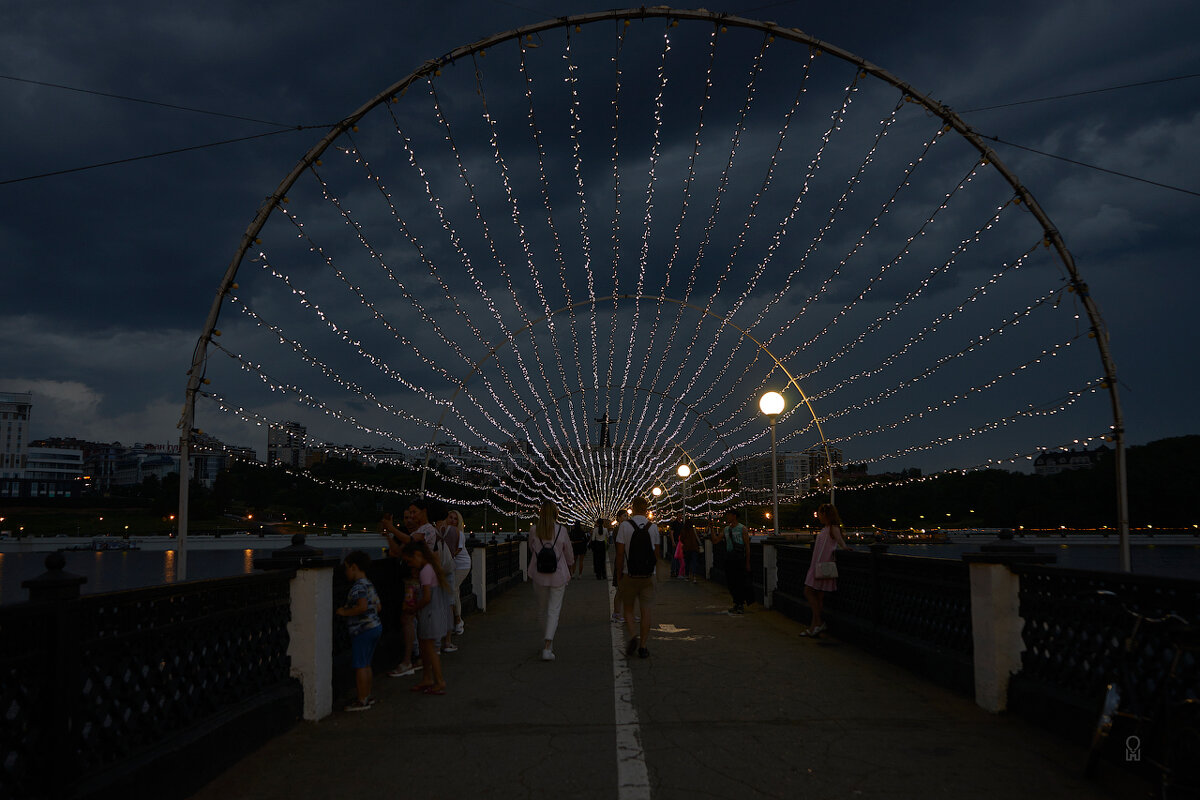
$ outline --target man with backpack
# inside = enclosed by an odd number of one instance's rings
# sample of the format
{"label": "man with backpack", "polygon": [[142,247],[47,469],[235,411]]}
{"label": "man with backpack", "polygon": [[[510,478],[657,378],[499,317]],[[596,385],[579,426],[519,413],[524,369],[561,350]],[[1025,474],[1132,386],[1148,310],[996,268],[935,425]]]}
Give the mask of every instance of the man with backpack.
{"label": "man with backpack", "polygon": [[654,577],[661,550],[661,541],[658,527],[647,518],[648,501],[639,495],[632,500],[633,515],[621,523],[616,534],[616,553],[614,572],[617,579],[617,596],[623,607],[626,624],[632,626],[635,601],[640,607],[640,635],[631,636],[626,651],[628,657],[636,651],[640,658],[649,658],[647,645],[651,622],[651,613],[655,592]]}

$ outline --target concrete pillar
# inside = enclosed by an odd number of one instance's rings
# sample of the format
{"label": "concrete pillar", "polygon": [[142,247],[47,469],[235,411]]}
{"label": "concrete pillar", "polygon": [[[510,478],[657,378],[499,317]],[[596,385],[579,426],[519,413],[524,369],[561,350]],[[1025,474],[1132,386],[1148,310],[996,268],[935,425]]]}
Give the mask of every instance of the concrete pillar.
{"label": "concrete pillar", "polygon": [[480,612],[485,612],[487,607],[487,566],[486,562],[487,546],[480,546],[470,550],[472,560],[473,586],[477,602],[477,607]]}
{"label": "concrete pillar", "polygon": [[333,567],[300,568],[291,582],[291,620],[288,625],[289,641],[288,654],[291,660],[291,675],[301,680],[303,695],[303,717],[307,720],[315,721],[331,715],[333,708],[332,669],[332,631],[334,603],[332,593]]}
{"label": "concrete pillar", "polygon": [[770,609],[773,604],[773,593],[777,587],[778,581],[777,556],[777,548],[771,544],[763,544],[763,566],[764,574],[763,578],[764,592],[763,604],[765,609]]}
{"label": "concrete pillar", "polygon": [[529,546],[527,541],[521,541],[519,544],[519,562],[522,578],[522,583],[529,580],[528,568],[529,550]]}
{"label": "concrete pillar", "polygon": [[710,578],[713,561],[713,548],[711,540],[705,539],[703,543],[703,559],[704,557],[703,573],[706,580]]}
{"label": "concrete pillar", "polygon": [[1012,542],[1012,531],[1005,530],[997,541],[981,547],[981,553],[964,553],[963,558],[969,565],[974,656],[975,698],[979,706],[994,713],[1006,710],[1009,681],[1021,668],[1021,655],[1025,649],[1022,634],[1024,621],[1019,612],[1020,578],[1009,567],[1014,564],[1054,563],[1055,556],[1036,553],[1032,546]]}
{"label": "concrete pillar", "polygon": [[969,567],[971,583],[971,610],[974,645],[975,699],[979,706],[991,712],[999,712],[1006,709],[1008,683],[1011,676],[1020,670],[1024,647],[1022,636],[1023,619],[1019,616],[1019,578],[1003,564],[971,563]]}

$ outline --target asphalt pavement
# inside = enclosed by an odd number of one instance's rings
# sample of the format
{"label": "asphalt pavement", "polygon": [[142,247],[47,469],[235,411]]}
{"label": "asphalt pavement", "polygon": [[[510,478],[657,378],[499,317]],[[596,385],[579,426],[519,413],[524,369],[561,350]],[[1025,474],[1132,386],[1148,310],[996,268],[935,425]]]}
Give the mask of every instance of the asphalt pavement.
{"label": "asphalt pavement", "polygon": [[447,695],[429,696],[408,691],[416,679],[375,676],[376,707],[358,714],[341,711],[318,723],[302,723],[246,757],[195,795],[196,800],[332,798],[655,798],[1005,798],[1019,800],[1139,797],[1145,788],[1117,773],[1092,782],[1080,778],[1085,751],[1010,715],[990,715],[965,697],[827,635],[817,640],[802,638],[800,624],[755,605],[744,616],[728,616],[729,595],[718,585],[659,579],[648,659],[626,659],[612,628],[609,584],[594,577],[588,572],[568,586],[555,647],[556,661],[543,662],[532,587],[528,583],[491,600],[487,613],[468,616],[458,652],[443,656]]}

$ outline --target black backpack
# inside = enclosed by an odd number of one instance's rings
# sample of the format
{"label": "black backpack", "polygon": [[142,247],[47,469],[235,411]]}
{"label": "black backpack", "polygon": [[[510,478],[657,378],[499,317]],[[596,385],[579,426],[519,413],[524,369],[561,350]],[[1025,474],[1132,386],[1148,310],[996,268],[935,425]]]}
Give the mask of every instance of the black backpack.
{"label": "black backpack", "polygon": [[536,570],[540,573],[553,573],[557,571],[558,563],[558,559],[555,546],[560,532],[559,526],[556,525],[554,539],[551,545],[547,546],[542,540],[541,547],[536,554]]}
{"label": "black backpack", "polygon": [[647,521],[645,526],[638,526],[631,517],[628,521],[633,530],[629,540],[628,553],[628,569],[631,577],[647,577],[654,574],[657,560],[648,530],[651,523]]}

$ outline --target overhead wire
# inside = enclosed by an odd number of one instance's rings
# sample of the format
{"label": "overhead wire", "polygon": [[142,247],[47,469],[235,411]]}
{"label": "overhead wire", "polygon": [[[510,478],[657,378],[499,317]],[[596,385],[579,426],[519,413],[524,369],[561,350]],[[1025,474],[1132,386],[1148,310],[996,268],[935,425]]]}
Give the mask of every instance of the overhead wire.
{"label": "overhead wire", "polygon": [[996,136],[987,136],[981,134],[981,138],[1021,149],[1033,153],[1079,166],[1174,191],[1200,197],[1200,192],[1144,178],[1050,153],[1002,139]]}
{"label": "overhead wire", "polygon": [[158,106],[175,110],[179,110],[265,124],[280,127],[293,127],[283,123],[265,120],[222,112],[185,106],[95,90],[7,75],[0,75],[2,79],[105,97]]}
{"label": "overhead wire", "polygon": [[300,131],[316,128],[326,128],[330,125],[311,125],[309,126],[299,126],[252,135],[191,146],[137,156],[47,172],[15,178],[0,180],[0,186],[60,175],[80,172],[93,169],[160,157],[272,136],[284,133]]}

